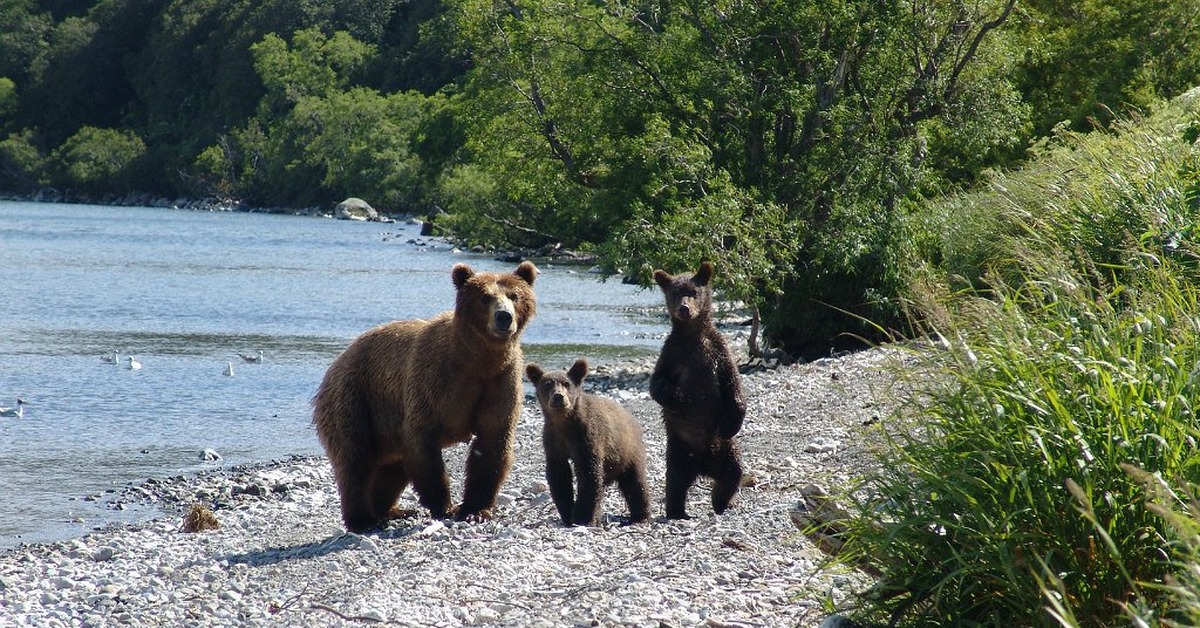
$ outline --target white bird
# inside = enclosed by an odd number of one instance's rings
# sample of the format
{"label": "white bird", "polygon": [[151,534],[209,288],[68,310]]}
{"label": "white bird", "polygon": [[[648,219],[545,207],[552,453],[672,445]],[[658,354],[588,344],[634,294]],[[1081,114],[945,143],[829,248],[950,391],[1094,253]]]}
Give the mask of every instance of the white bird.
{"label": "white bird", "polygon": [[232,362],[227,362],[227,365],[223,372],[224,376],[234,376],[234,368]]}
{"label": "white bird", "polygon": [[131,370],[136,370],[142,368],[142,363],[134,358],[133,356],[126,356],[126,361],[125,368]]}
{"label": "white bird", "polygon": [[257,355],[249,355],[243,354],[239,352],[238,354],[244,362],[251,363],[262,363],[264,358],[262,350],[258,350]]}
{"label": "white bird", "polygon": [[12,417],[21,418],[23,415],[23,407],[26,403],[24,400],[18,397],[16,400],[17,405],[14,407],[0,407],[0,417]]}
{"label": "white bird", "polygon": [[101,356],[101,360],[106,363],[111,364],[119,364],[120,357],[119,352],[115,351],[110,355]]}

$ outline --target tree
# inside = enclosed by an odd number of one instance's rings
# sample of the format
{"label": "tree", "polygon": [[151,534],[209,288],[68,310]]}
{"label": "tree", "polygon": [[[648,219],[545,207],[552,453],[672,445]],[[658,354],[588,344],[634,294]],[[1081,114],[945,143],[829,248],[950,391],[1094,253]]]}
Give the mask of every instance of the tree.
{"label": "tree", "polygon": [[1037,114],[1034,134],[1044,136],[1062,121],[1074,130],[1090,130],[1093,124],[1107,125],[1123,110],[1145,110],[1164,98],[1172,97],[1200,83],[1200,5],[1194,0],[1026,0],[1020,33],[1024,52],[1014,74],[1020,89]]}
{"label": "tree", "polygon": [[60,180],[65,186],[94,194],[117,194],[127,192],[136,184],[135,170],[147,149],[141,138],[131,132],[85,126],[54,150],[51,157],[60,175]]}
{"label": "tree", "polygon": [[[687,268],[704,258],[716,261],[729,293],[763,309],[770,337],[794,353],[817,353],[835,345],[843,331],[873,336],[878,327],[903,323],[894,299],[904,282],[899,273],[911,237],[906,231],[905,202],[938,180],[927,161],[931,145],[983,131],[966,107],[985,105],[1004,109],[986,117],[994,145],[1019,140],[1024,113],[1000,71],[987,71],[1008,59],[991,48],[997,31],[1009,17],[1016,0],[963,3],[909,1],[807,1],[615,3],[459,0],[453,5],[459,31],[474,54],[463,111],[471,156],[498,185],[489,186],[501,197],[483,205],[513,223],[574,242],[605,242],[606,263],[646,280],[648,267]],[[488,222],[462,206],[450,225],[464,229]]]}

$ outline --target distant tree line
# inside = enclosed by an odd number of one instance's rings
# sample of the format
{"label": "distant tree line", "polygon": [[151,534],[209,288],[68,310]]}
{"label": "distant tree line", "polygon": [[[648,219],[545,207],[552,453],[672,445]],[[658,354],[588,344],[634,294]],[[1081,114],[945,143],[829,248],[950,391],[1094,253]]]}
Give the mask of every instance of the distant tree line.
{"label": "distant tree line", "polygon": [[924,201],[970,185],[986,171],[1020,164],[1036,141],[1058,130],[1103,127],[1124,110],[1144,110],[1200,82],[1199,0],[832,0],[682,1],[470,0],[105,0],[89,3],[0,0],[0,191],[26,195],[48,186],[77,199],[99,201],[134,192],[168,196],[220,196],[259,206],[327,206],[347,196],[361,196],[385,212],[434,214],[443,230],[470,242],[529,247],[555,243],[596,252],[606,266],[644,283],[656,266],[679,271],[707,258],[716,262],[725,294],[761,312],[768,341],[794,355],[813,355],[861,337],[875,339],[907,326],[901,298],[914,259],[926,254],[920,216]]}

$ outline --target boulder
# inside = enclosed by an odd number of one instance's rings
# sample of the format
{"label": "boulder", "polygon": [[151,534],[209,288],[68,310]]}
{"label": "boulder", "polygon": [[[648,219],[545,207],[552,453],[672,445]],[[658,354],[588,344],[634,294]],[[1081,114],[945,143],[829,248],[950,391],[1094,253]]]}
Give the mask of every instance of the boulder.
{"label": "boulder", "polygon": [[338,219],[368,221],[375,221],[379,220],[379,214],[370,204],[360,198],[350,197],[339,203],[335,209],[335,217]]}

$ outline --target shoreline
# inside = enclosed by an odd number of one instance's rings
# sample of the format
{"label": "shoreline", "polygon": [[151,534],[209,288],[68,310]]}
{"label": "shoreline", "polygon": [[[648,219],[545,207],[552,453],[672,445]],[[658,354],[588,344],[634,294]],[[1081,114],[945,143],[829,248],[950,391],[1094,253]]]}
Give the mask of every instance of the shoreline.
{"label": "shoreline", "polygon": [[[545,485],[540,441],[541,413],[526,397],[515,445],[516,462],[501,491],[494,521],[474,524],[430,520],[426,513],[396,521],[380,532],[358,535],[344,532],[330,467],[323,456],[300,456],[129,484],[116,497],[131,505],[161,507],[168,514],[135,524],[113,524],[71,540],[22,545],[0,552],[0,608],[20,625],[148,625],[345,626],[369,623],[408,626],[507,625],[554,626],[732,626],[817,625],[856,588],[870,585],[870,577],[843,567],[828,567],[828,558],[793,526],[788,514],[809,484],[817,483],[836,494],[868,463],[873,430],[892,409],[899,382],[893,373],[905,350],[880,348],[742,375],[750,408],[741,436],[748,478],[729,512],[715,517],[708,506],[708,483],[703,481],[689,493],[690,521],[666,521],[662,514],[663,434],[657,408],[639,382],[638,368],[600,368],[584,387],[617,398],[644,427],[650,467],[653,519],[645,525],[620,526],[626,507],[614,487],[607,490],[604,524],[598,528],[561,527]],[[184,511],[195,502],[210,508],[221,527],[194,534],[182,531]],[[464,446],[444,450],[454,494],[460,494]],[[410,489],[400,498],[400,508],[419,508]]]}

